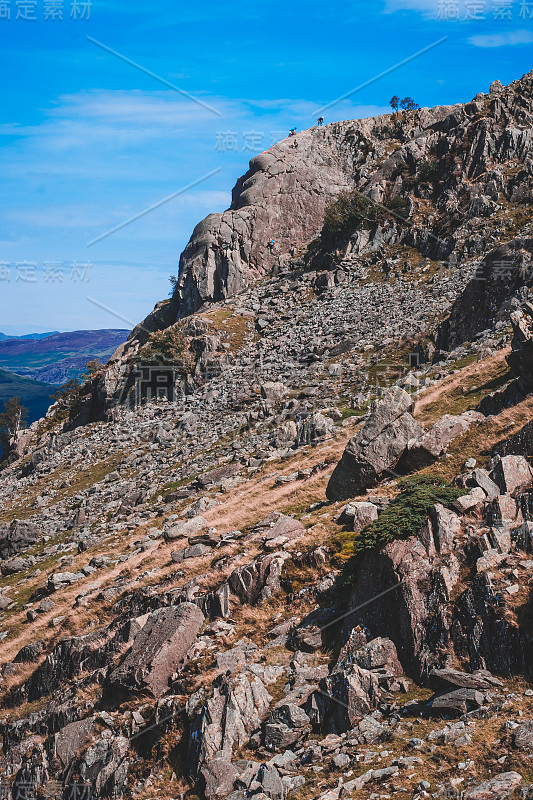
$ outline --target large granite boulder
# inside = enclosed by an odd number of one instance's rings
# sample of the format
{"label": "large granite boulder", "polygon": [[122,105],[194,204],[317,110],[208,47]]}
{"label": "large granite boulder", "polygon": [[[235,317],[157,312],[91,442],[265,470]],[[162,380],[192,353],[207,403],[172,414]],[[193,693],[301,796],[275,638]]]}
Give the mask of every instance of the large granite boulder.
{"label": "large granite boulder", "polygon": [[[241,747],[254,731],[258,730],[265,718],[272,698],[260,678],[244,669],[241,673],[230,676],[223,675],[215,679],[212,693],[199,710],[194,702],[194,696],[190,698],[187,709],[190,719],[189,736],[188,768],[191,775],[198,776],[206,765],[210,764],[215,758],[230,762],[234,748]],[[222,779],[227,773],[221,765],[216,771],[221,783],[226,783]],[[209,775],[205,774],[203,778],[207,781]]]}
{"label": "large granite boulder", "polygon": [[29,547],[36,543],[41,533],[40,528],[33,523],[21,520],[14,520],[10,523],[0,525],[0,559],[3,560],[15,556]]}
{"label": "large granite boulder", "polygon": [[397,655],[396,647],[390,639],[382,637],[377,637],[364,645],[353,654],[353,659],[361,668],[369,670],[385,668],[394,675],[401,675],[403,671]]}
{"label": "large granite boulder", "polygon": [[49,759],[56,758],[63,769],[67,768],[75,758],[77,754],[91,739],[97,729],[94,717],[90,717],[83,719],[71,722],[65,726],[50,738],[46,743]]}
{"label": "large granite boulder", "polygon": [[264,731],[265,746],[268,750],[283,751],[297,742],[311,730],[309,717],[302,708],[293,703],[281,702],[270,712]]}
{"label": "large granite boulder", "polygon": [[130,692],[134,691],[160,697],[169,689],[169,682],[172,677],[184,664],[204,621],[204,617],[198,606],[191,603],[181,603],[175,606],[157,610],[150,615],[143,628],[137,635],[129,652],[118,668],[113,671],[109,677],[110,686]]}
{"label": "large granite boulder", "polygon": [[276,594],[280,589],[280,580],[284,562],[288,557],[288,553],[278,552],[272,552],[254,559],[251,563],[235,569],[231,574],[228,581],[231,590],[243,603],[252,604],[260,603]]}
{"label": "large granite boulder", "polygon": [[464,800],[503,800],[513,794],[519,787],[522,781],[522,776],[516,772],[512,771],[497,775],[484,783],[466,790],[462,796]]}
{"label": "large granite boulder", "polygon": [[404,390],[396,387],[385,393],[381,401],[374,404],[369,418],[361,430],[348,442],[340,462],[337,465],[329,481],[326,492],[328,499],[335,501],[353,497],[373,486],[383,477],[391,475],[411,440],[420,440],[425,433],[413,417],[414,401]]}
{"label": "large granite boulder", "polygon": [[364,669],[353,663],[342,663],[327,678],[323,678],[319,684],[319,690],[308,699],[304,708],[312,723],[320,726],[323,730],[338,734],[351,730],[361,719],[377,707],[381,696],[378,676],[369,670]]}
{"label": "large granite boulder", "polygon": [[508,455],[503,457],[496,456],[492,471],[490,476],[500,489],[502,493],[506,493],[512,495],[519,494],[533,487],[533,470],[525,458],[519,455]]}

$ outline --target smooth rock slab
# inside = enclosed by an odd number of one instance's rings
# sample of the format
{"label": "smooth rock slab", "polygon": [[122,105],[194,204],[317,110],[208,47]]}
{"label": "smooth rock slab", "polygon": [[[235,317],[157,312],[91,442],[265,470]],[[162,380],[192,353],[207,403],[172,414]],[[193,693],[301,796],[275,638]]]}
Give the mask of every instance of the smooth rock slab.
{"label": "smooth rock slab", "polygon": [[48,591],[53,592],[66,586],[68,586],[86,577],[82,572],[78,573],[65,572],[61,573],[55,573],[48,578]]}
{"label": "smooth rock slab", "polygon": [[476,689],[468,688],[460,688],[437,696],[431,700],[429,706],[432,712],[454,714],[460,716],[483,705],[484,699],[484,695]]}
{"label": "smooth rock slab", "polygon": [[429,684],[434,690],[439,691],[449,688],[470,688],[480,690],[489,690],[495,687],[502,687],[503,683],[489,672],[485,670],[480,670],[473,673],[468,673],[457,670],[446,668],[432,670],[429,675]]}
{"label": "smooth rock slab", "polygon": [[503,773],[495,777],[484,783],[465,791],[463,796],[464,800],[501,800],[510,796],[520,785],[522,781],[522,777],[518,772],[510,771],[512,772]]}
{"label": "smooth rock slab", "polygon": [[187,559],[199,557],[210,551],[210,548],[202,544],[196,544],[177,551],[173,551],[171,554],[171,558],[174,563],[180,563]]}
{"label": "smooth rock slab", "polygon": [[473,423],[481,421],[485,419],[484,415],[474,411],[468,411],[460,415],[445,415],[432,426],[417,442],[410,445],[401,462],[402,469],[409,472],[421,469],[437,460],[453,440],[466,432]]}
{"label": "smooth rock slab", "polygon": [[159,698],[169,689],[169,681],[173,674],[179,671],[186,661],[188,653],[194,643],[204,621],[204,617],[198,606],[190,603],[181,604],[157,610],[150,615],[144,626],[135,638],[130,651],[120,666],[111,673],[109,680],[111,686],[131,691],[143,692]]}

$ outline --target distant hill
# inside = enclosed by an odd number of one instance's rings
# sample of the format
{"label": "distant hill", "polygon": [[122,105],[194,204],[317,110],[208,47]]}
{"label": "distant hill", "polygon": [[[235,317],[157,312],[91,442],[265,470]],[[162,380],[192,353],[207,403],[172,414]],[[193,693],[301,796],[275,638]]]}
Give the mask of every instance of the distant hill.
{"label": "distant hill", "polygon": [[79,378],[84,371],[88,362],[96,358],[105,363],[117,347],[126,340],[130,331],[119,329],[87,330],[41,335],[29,335],[34,337],[3,338],[0,334],[0,367],[22,376],[46,383],[61,384],[72,378]]}
{"label": "distant hill", "polygon": [[0,332],[0,341],[3,341],[11,339],[21,339],[25,340],[30,339],[43,339],[55,334],[60,333],[57,331],[51,331],[53,332],[39,333],[32,333],[20,336],[11,336]]}

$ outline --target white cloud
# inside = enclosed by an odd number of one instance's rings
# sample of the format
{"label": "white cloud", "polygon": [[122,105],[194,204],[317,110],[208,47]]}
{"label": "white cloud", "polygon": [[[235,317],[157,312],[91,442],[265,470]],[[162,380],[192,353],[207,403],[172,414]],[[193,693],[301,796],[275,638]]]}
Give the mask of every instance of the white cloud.
{"label": "white cloud", "polygon": [[396,11],[405,10],[419,11],[424,12],[432,16],[436,16],[438,11],[439,4],[438,0],[385,0],[385,4],[384,13],[392,13]]}
{"label": "white cloud", "polygon": [[528,44],[533,42],[533,32],[525,30],[520,30],[498,34],[481,34],[470,37],[468,42],[477,47],[488,48],[493,48],[516,45]]}

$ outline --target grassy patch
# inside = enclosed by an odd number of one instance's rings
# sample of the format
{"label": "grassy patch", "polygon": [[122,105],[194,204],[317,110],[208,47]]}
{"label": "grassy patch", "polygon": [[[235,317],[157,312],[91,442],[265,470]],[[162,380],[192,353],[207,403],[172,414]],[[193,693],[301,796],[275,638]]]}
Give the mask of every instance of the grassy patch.
{"label": "grassy patch", "polygon": [[470,365],[478,360],[478,353],[472,353],[468,355],[457,361],[452,364],[452,369],[456,371]]}
{"label": "grassy patch", "polygon": [[209,320],[217,331],[227,334],[230,347],[230,352],[235,353],[239,351],[245,344],[249,330],[249,320],[242,316],[235,314],[230,310],[222,309],[205,314],[205,318]]}
{"label": "grassy patch", "polygon": [[343,421],[351,417],[357,417],[361,416],[365,414],[371,401],[369,400],[363,403],[361,407],[355,409],[351,408],[343,408],[339,409],[341,414],[341,419],[334,424],[338,425],[342,425]]}

